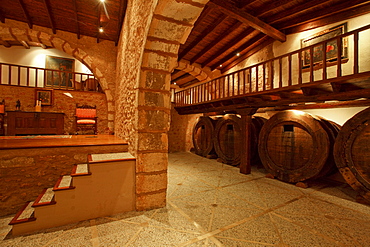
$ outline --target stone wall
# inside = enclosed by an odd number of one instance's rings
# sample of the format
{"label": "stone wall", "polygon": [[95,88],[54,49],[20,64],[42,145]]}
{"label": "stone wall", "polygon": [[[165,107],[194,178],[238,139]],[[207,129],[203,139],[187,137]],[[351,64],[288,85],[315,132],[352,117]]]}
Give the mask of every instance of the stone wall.
{"label": "stone wall", "polygon": [[[107,101],[105,94],[96,92],[79,91],[52,90],[52,106],[42,106],[42,112],[62,112],[65,114],[64,119],[64,129],[66,134],[75,134],[75,114],[76,104],[80,104],[96,105],[97,109],[98,123],[98,134],[109,134],[107,106]],[[6,110],[11,111],[16,110],[16,101],[19,99],[21,103],[21,111],[35,111],[35,88],[0,85],[0,101],[4,98]],[[72,98],[63,93],[70,93],[73,98]]]}
{"label": "stone wall", "polygon": [[174,108],[174,104],[172,104],[171,113],[171,120],[170,129],[168,133],[168,143],[170,153],[175,152],[189,152],[193,148],[192,135],[193,129],[197,121],[198,117],[202,115],[202,114],[183,115],[179,115]]}

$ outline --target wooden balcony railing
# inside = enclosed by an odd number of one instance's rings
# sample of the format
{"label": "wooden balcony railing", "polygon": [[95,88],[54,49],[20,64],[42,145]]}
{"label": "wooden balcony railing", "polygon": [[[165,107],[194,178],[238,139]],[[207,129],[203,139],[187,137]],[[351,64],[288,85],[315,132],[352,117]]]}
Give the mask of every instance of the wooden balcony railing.
{"label": "wooden balcony railing", "polygon": [[29,87],[35,87],[55,89],[102,92],[99,82],[95,76],[91,74],[71,72],[48,69],[4,63],[0,63],[0,85],[5,85]]}
{"label": "wooden balcony railing", "polygon": [[[370,24],[361,28],[321,42],[289,53],[257,64],[215,79],[210,81],[175,93],[175,101],[176,107],[180,107],[209,102],[214,102],[225,99],[267,93],[272,93],[290,89],[293,90],[305,86],[316,85],[340,78],[355,78],[368,73],[370,69]],[[334,54],[327,51],[334,50]]]}

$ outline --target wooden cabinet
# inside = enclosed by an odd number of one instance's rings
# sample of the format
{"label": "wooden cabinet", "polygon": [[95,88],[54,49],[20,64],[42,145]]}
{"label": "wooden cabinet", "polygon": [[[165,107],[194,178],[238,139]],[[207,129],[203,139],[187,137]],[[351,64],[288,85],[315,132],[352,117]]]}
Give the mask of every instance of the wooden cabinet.
{"label": "wooden cabinet", "polygon": [[64,113],[48,112],[33,112],[11,111],[6,111],[7,123],[7,135],[35,135],[58,134],[64,134]]}

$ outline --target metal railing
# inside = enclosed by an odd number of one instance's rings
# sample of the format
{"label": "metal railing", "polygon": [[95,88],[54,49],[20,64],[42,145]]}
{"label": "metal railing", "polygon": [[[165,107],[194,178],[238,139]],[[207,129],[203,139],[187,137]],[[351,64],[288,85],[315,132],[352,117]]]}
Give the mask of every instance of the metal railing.
{"label": "metal railing", "polygon": [[68,90],[89,91],[102,92],[99,82],[96,77],[92,74],[81,73],[71,72],[49,69],[34,67],[11,64],[4,63],[0,63],[0,85],[5,85],[29,87],[33,87]]}
{"label": "metal railing", "polygon": [[202,84],[197,85],[175,93],[175,103],[177,107],[216,101],[225,99],[271,92],[297,88],[327,82],[331,79],[341,77],[354,77],[370,71],[370,24],[363,27],[303,48],[226,75]]}

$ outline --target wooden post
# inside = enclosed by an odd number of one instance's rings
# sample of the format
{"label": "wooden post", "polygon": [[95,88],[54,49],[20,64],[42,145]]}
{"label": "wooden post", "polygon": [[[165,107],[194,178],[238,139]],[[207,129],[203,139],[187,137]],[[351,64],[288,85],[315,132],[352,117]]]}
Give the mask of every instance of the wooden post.
{"label": "wooden post", "polygon": [[252,156],[251,151],[251,133],[252,119],[252,115],[256,113],[257,109],[258,108],[248,108],[246,109],[238,110],[238,112],[241,116],[241,127],[242,145],[242,149],[240,165],[240,173],[245,174],[250,174],[251,172],[251,160]]}

